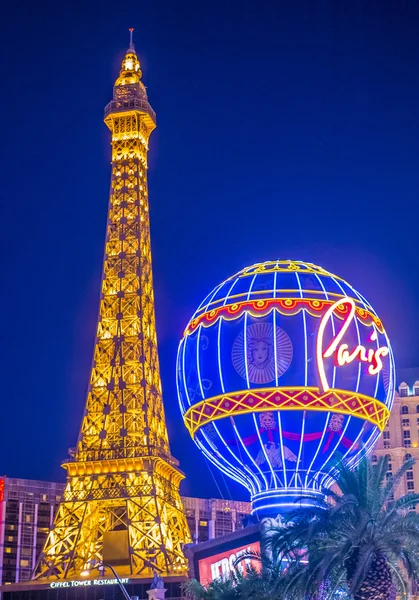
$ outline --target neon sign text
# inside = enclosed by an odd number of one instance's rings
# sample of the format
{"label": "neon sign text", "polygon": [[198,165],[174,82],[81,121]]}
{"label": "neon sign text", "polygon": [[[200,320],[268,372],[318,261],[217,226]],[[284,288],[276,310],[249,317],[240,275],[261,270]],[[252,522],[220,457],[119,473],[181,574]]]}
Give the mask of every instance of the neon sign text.
{"label": "neon sign text", "polygon": [[252,567],[260,571],[260,564],[256,561],[249,557],[250,553],[260,553],[260,542],[254,542],[249,545],[237,548],[224,552],[199,560],[198,564],[199,572],[199,579],[202,585],[206,585],[215,580],[228,577],[233,572],[237,569],[240,573],[244,573],[246,569]]}
{"label": "neon sign text", "polygon": [[[340,367],[351,363],[356,359],[365,363],[369,363],[368,372],[371,375],[375,375],[380,372],[383,367],[382,358],[389,354],[389,348],[385,346],[379,347],[375,349],[367,349],[361,344],[357,345],[353,350],[349,350],[349,345],[345,343],[341,343],[345,334],[355,317],[356,306],[352,298],[346,297],[337,301],[329,307],[322,319],[318,331],[316,351],[318,369],[321,382],[324,391],[327,392],[330,388],[325,370],[324,359],[335,356],[335,364]],[[328,323],[332,318],[334,312],[341,304],[350,304],[350,310],[340,330],[335,336],[327,348],[323,350],[324,333]],[[370,337],[370,341],[377,342],[377,331],[374,329]]]}
{"label": "neon sign text", "polygon": [[[55,581],[49,584],[49,588],[60,588],[93,586],[108,585],[114,585],[118,583],[117,579],[98,579],[94,580],[81,580],[59,581]],[[129,578],[121,578],[120,581],[124,584],[129,584]]]}

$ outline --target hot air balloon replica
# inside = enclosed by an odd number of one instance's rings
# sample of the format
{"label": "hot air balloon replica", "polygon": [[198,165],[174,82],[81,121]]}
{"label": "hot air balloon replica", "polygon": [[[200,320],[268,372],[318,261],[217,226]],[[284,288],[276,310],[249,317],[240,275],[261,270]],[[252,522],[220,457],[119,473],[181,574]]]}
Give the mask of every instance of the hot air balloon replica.
{"label": "hot air balloon replica", "polygon": [[253,514],[258,518],[280,514],[298,506],[309,505],[322,497],[324,488],[332,484],[342,463],[354,467],[371,448],[386,425],[394,398],[395,378],[394,360],[389,340],[381,320],[367,300],[343,279],[312,263],[279,260],[254,265],[244,269],[217,286],[200,305],[187,325],[179,347],[177,363],[177,381],[180,406],[185,424],[196,444],[206,457],[224,473],[246,487],[250,493]]}

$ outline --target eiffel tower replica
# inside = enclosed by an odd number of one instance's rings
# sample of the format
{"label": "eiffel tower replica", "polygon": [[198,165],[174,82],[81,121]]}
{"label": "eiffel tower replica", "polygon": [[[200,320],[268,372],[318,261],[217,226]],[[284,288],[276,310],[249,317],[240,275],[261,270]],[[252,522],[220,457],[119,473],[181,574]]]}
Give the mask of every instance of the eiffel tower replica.
{"label": "eiffel tower replica", "polygon": [[130,29],[130,43],[113,90],[113,100],[105,107],[105,122],[112,134],[112,174],[99,316],[93,362],[86,404],[77,445],[63,466],[67,471],[67,482],[63,498],[33,577],[38,580],[74,579],[91,572],[91,578],[97,577],[104,562],[113,565],[120,576],[138,578],[152,578],[154,569],[161,576],[187,575],[187,562],[183,553],[183,545],[191,541],[178,486],[184,477],[170,451],[163,406],[156,333],[147,183],[147,158],[149,137],[156,125],[155,114],[149,103]]}

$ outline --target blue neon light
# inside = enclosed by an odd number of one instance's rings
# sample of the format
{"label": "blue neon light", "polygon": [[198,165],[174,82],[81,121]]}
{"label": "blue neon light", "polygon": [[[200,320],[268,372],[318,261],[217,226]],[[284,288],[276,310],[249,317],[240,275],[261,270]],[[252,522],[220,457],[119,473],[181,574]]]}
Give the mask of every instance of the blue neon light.
{"label": "blue neon light", "polygon": [[[177,388],[182,415],[204,400],[210,402],[224,394],[232,398],[246,390],[259,394],[258,390],[307,388],[322,389],[317,367],[316,340],[322,316],[331,304],[344,297],[352,298],[356,306],[373,316],[366,322],[356,316],[347,329],[344,340],[350,349],[360,346],[374,350],[380,347],[389,347],[389,353],[383,360],[383,369],[369,376],[368,365],[358,359],[339,367],[333,359],[324,362],[330,388],[359,394],[376,399],[390,410],[394,399],[395,375],[394,358],[387,335],[377,324],[376,313],[364,297],[345,281],[309,263],[295,263],[284,266],[284,260],[247,268],[220,284],[209,294],[194,314],[199,324],[193,329],[190,325],[179,347],[177,361]],[[247,487],[254,503],[254,511],[259,514],[279,512],[301,494],[318,497],[322,487],[333,482],[340,464],[355,466],[372,447],[380,433],[378,426],[353,414],[342,414],[333,410],[335,399],[331,392],[329,411],[306,410],[303,406],[283,411],[268,405],[252,412],[236,410],[230,415],[229,399],[221,412],[197,429],[194,439],[205,456],[225,474]],[[324,330],[325,343],[329,344],[341,330],[343,318],[334,313]],[[321,313],[308,309],[306,304],[295,310],[278,303],[286,300],[291,305],[302,300],[306,302],[315,300],[326,304]],[[220,309],[224,311],[212,322],[207,322],[200,317]],[[276,301],[268,311],[263,312],[264,300]],[[245,302],[254,304],[243,310],[237,310]],[[378,339],[369,339],[374,331]],[[260,302],[261,314],[255,302]]]}

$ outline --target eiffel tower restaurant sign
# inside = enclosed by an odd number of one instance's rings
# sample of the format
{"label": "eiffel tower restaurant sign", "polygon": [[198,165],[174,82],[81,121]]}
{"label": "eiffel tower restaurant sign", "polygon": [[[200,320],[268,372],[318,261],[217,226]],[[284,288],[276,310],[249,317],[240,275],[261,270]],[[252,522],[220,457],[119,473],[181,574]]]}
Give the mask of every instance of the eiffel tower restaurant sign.
{"label": "eiffel tower restaurant sign", "polygon": [[[61,588],[84,587],[94,586],[98,586],[117,585],[118,583],[117,578],[112,578],[108,579],[84,580],[58,581],[54,581],[49,584],[49,587],[54,589]],[[129,584],[130,581],[129,578],[120,578],[120,582],[123,584]]]}

